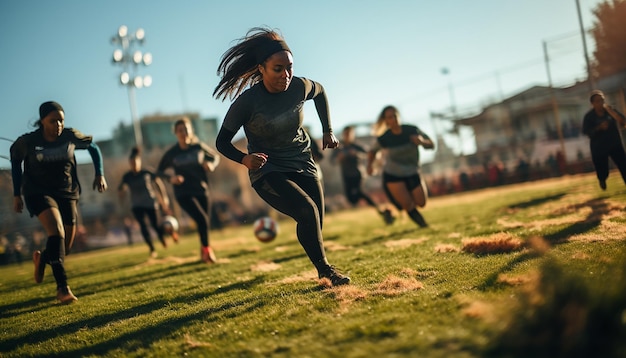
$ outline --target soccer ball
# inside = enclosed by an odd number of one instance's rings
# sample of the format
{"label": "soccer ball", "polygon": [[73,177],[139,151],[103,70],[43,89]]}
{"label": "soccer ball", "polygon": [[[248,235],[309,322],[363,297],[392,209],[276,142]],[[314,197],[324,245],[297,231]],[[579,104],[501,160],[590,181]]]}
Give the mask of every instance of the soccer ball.
{"label": "soccer ball", "polygon": [[170,234],[177,232],[179,228],[179,224],[176,218],[170,215],[168,215],[164,217],[163,222],[163,226],[165,233]]}
{"label": "soccer ball", "polygon": [[278,233],[278,225],[275,220],[269,217],[263,217],[256,220],[253,225],[253,228],[255,236],[258,240],[265,243],[270,242],[275,239]]}

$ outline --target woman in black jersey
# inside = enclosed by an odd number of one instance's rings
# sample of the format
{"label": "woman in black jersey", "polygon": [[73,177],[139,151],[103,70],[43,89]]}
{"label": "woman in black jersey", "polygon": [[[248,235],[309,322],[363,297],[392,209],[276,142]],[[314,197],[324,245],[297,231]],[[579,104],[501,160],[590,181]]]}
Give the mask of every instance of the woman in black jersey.
{"label": "woman in black jersey", "polygon": [[590,149],[593,163],[600,186],[602,190],[606,190],[606,180],[609,175],[609,158],[611,158],[621,174],[623,180],[626,185],[626,152],[622,143],[620,133],[620,129],[626,127],[626,117],[621,113],[605,102],[605,97],[602,91],[596,90],[591,93],[590,100],[592,107],[584,116],[582,128],[582,132],[590,138]]}
{"label": "woman in black jersey", "polygon": [[[213,171],[218,164],[220,158],[216,151],[198,140],[194,134],[191,122],[186,116],[174,122],[174,133],[179,141],[165,153],[160,162],[157,171],[160,176],[164,176],[173,185],[175,198],[182,209],[195,221],[200,239],[201,247],[201,260],[206,263],[216,263],[216,257],[209,243],[209,235],[211,210],[207,172]],[[175,175],[168,175],[164,172],[169,168],[173,169]]]}
{"label": "woman in black jersey", "polygon": [[15,212],[22,213],[25,204],[31,216],[37,216],[48,236],[45,250],[33,252],[33,258],[35,269],[34,277],[37,284],[43,281],[46,263],[50,265],[57,285],[57,299],[64,305],[78,300],[68,286],[64,260],[71,248],[76,234],[77,204],[80,193],[80,185],[78,181],[74,151],[78,149],[87,149],[93,161],[95,172],[93,189],[102,192],[108,188],[103,172],[101,152],[91,137],[71,128],[65,128],[65,112],[60,104],[50,101],[42,104],[39,108],[39,118],[36,124],[37,130],[20,136],[10,147],[14,197],[13,204]]}
{"label": "woman in black jersey", "polygon": [[422,215],[418,212],[417,207],[424,207],[427,199],[427,190],[419,173],[419,147],[421,146],[427,149],[434,149],[434,142],[416,126],[400,123],[400,114],[395,106],[386,106],[381,112],[375,125],[375,131],[377,135],[377,141],[368,153],[367,173],[371,175],[373,171],[373,164],[377,151],[382,151],[383,157],[383,186],[391,202],[400,210],[405,210],[414,222],[423,228],[428,226]]}
{"label": "woman in black jersey", "polygon": [[[118,188],[118,193],[122,199],[126,189],[130,189],[131,208],[133,215],[139,224],[142,236],[149,248],[151,257],[157,257],[148,226],[146,222],[146,216],[157,235],[163,247],[167,247],[164,230],[160,224],[160,209],[169,211],[169,199],[162,180],[152,172],[142,168],[142,162],[139,148],[135,147],[131,151],[129,159],[130,170],[124,174]],[[173,232],[173,236],[174,242],[178,241],[177,233]],[[155,193],[155,186],[159,193]]]}
{"label": "woman in black jersey", "polygon": [[[311,139],[302,127],[304,102],[313,99],[323,128],[323,148],[337,148],[338,142],[332,131],[326,95],[322,86],[318,83],[305,78],[293,77],[293,60],[291,51],[278,33],[267,28],[254,28],[234,46],[224,53],[217,71],[222,77],[213,94],[218,98],[237,97],[229,109],[217,137],[217,148],[225,156],[247,167],[253,188],[270,206],[294,219],[297,223],[297,238],[317,270],[319,278],[329,279],[332,285],[348,284],[350,279],[331,266],[327,260],[323,244],[322,229],[324,214],[323,192],[318,173],[311,151]],[[248,153],[243,153],[232,144],[232,139],[242,126],[248,141]]]}
{"label": "woman in black jersey", "polygon": [[393,223],[395,219],[389,209],[380,209],[374,200],[363,191],[362,184],[363,179],[362,172],[362,166],[360,163],[360,158],[366,155],[367,151],[360,145],[355,142],[355,128],[352,126],[346,126],[342,132],[342,140],[341,144],[337,150],[333,152],[331,159],[339,163],[341,172],[345,195],[350,204],[354,206],[362,199],[370,206],[374,208],[388,225]]}

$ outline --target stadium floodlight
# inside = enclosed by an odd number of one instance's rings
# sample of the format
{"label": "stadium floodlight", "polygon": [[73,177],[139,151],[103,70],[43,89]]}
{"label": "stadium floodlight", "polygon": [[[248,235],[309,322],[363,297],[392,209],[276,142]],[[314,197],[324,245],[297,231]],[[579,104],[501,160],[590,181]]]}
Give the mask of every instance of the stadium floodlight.
{"label": "stadium floodlight", "polygon": [[113,55],[113,63],[118,64],[122,66],[122,71],[119,76],[119,83],[127,87],[128,93],[136,145],[141,147],[143,144],[140,121],[137,114],[134,91],[137,88],[150,87],[152,84],[152,77],[148,75],[144,76],[140,76],[137,72],[139,67],[151,65],[153,59],[151,53],[142,53],[142,51],[135,49],[135,45],[143,45],[145,38],[145,29],[139,28],[133,33],[129,31],[127,26],[123,25],[118,28],[116,35],[112,37],[111,42],[122,47],[114,50]]}

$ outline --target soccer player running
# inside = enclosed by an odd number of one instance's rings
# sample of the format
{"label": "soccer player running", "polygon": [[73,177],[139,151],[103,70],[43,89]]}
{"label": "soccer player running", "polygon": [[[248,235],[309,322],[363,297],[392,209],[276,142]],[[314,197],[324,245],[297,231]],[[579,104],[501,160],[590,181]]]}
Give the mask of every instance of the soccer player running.
{"label": "soccer player running", "polygon": [[609,175],[609,158],[611,158],[619,170],[624,181],[626,184],[626,154],[621,140],[620,129],[626,127],[626,117],[621,113],[606,103],[604,93],[598,90],[591,92],[590,101],[593,108],[585,114],[583,122],[582,132],[589,137],[592,160],[601,189],[606,191],[606,180]]}
{"label": "soccer player running", "polygon": [[354,206],[362,199],[370,206],[376,209],[383,219],[388,226],[393,223],[395,219],[392,215],[390,209],[380,209],[373,199],[363,191],[362,186],[363,177],[360,163],[360,157],[366,155],[367,151],[361,146],[355,142],[355,128],[352,126],[346,126],[342,132],[342,141],[337,150],[335,150],[331,156],[332,162],[338,162],[340,166],[345,195],[350,204]]}
{"label": "soccer player running", "polygon": [[15,212],[22,213],[25,204],[31,216],[37,216],[47,235],[46,247],[43,251],[34,251],[33,258],[35,267],[34,278],[37,283],[43,282],[46,265],[50,265],[57,285],[56,298],[63,304],[68,304],[78,300],[68,285],[64,264],[65,256],[69,254],[76,234],[77,216],[77,204],[80,194],[80,184],[78,180],[74,151],[78,149],[87,149],[95,167],[95,178],[93,182],[93,189],[103,193],[108,187],[103,173],[102,156],[98,146],[92,141],[92,137],[83,134],[75,129],[65,127],[65,111],[61,105],[52,101],[39,105],[39,118],[35,124],[38,128],[34,131],[20,136],[10,147],[14,198],[13,205]]}
{"label": "soccer player running", "polygon": [[[220,157],[216,151],[198,140],[193,131],[192,123],[186,116],[177,120],[174,125],[174,133],[177,139],[177,143],[167,150],[158,165],[157,174],[167,179],[173,186],[175,198],[182,209],[195,221],[201,245],[201,260],[206,264],[216,263],[216,256],[210,244],[209,239],[211,208],[209,193],[209,184],[207,172],[213,171],[219,163]],[[173,169],[174,175],[169,175],[164,172],[169,169]]]}
{"label": "soccer player running", "polygon": [[[161,210],[169,211],[169,199],[162,181],[156,174],[148,170],[142,168],[142,161],[139,148],[134,146],[129,157],[130,170],[124,174],[118,188],[120,199],[122,199],[127,189],[130,190],[131,211],[139,224],[141,233],[143,238],[150,250],[150,256],[154,258],[158,255],[155,250],[146,220],[146,217],[155,231],[163,247],[167,247],[164,230],[160,224]],[[178,238],[176,233],[173,233],[173,238],[176,243]],[[158,194],[154,192],[156,187]]]}
{"label": "soccer player running", "polygon": [[[338,142],[332,131],[327,100],[323,87],[318,83],[305,78],[293,76],[293,54],[279,33],[267,28],[253,28],[235,45],[225,52],[218,67],[221,78],[213,93],[216,98],[236,97],[226,115],[217,137],[217,149],[228,158],[247,167],[252,186],[262,199],[275,209],[293,218],[297,224],[297,238],[317,270],[319,279],[328,279],[332,285],[342,285],[350,283],[350,279],[328,263],[323,244],[322,230],[324,215],[323,191],[318,172],[311,151],[311,139],[303,129],[303,106],[305,101],[313,99],[323,130],[322,148],[337,148]],[[248,141],[247,153],[242,152],[232,144],[232,139],[242,126]]]}
{"label": "soccer player running", "polygon": [[400,210],[406,211],[411,219],[422,228],[428,227],[427,223],[416,207],[424,207],[427,200],[427,190],[419,172],[419,147],[421,146],[426,149],[434,149],[434,142],[416,126],[400,123],[400,114],[397,108],[393,106],[386,106],[380,114],[374,128],[377,135],[376,142],[368,153],[367,173],[371,175],[373,171],[373,163],[378,151],[383,153],[383,186],[391,202]]}

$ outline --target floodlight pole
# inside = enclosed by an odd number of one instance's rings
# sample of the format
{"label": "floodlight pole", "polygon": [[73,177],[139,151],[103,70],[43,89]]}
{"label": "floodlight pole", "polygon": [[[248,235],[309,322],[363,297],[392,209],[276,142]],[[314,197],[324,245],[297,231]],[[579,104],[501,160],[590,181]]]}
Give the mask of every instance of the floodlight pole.
{"label": "floodlight pole", "polygon": [[113,63],[122,65],[123,69],[119,79],[120,83],[127,87],[135,140],[137,147],[143,147],[143,140],[140,120],[137,112],[135,88],[149,87],[153,81],[150,75],[142,77],[134,74],[138,65],[149,66],[152,61],[152,55],[149,53],[141,53],[141,51],[132,51],[133,44],[143,44],[145,38],[145,34],[144,30],[140,28],[134,33],[129,33],[127,26],[123,25],[118,30],[117,34],[111,38],[112,43],[121,45],[122,49],[116,49],[113,54]]}

